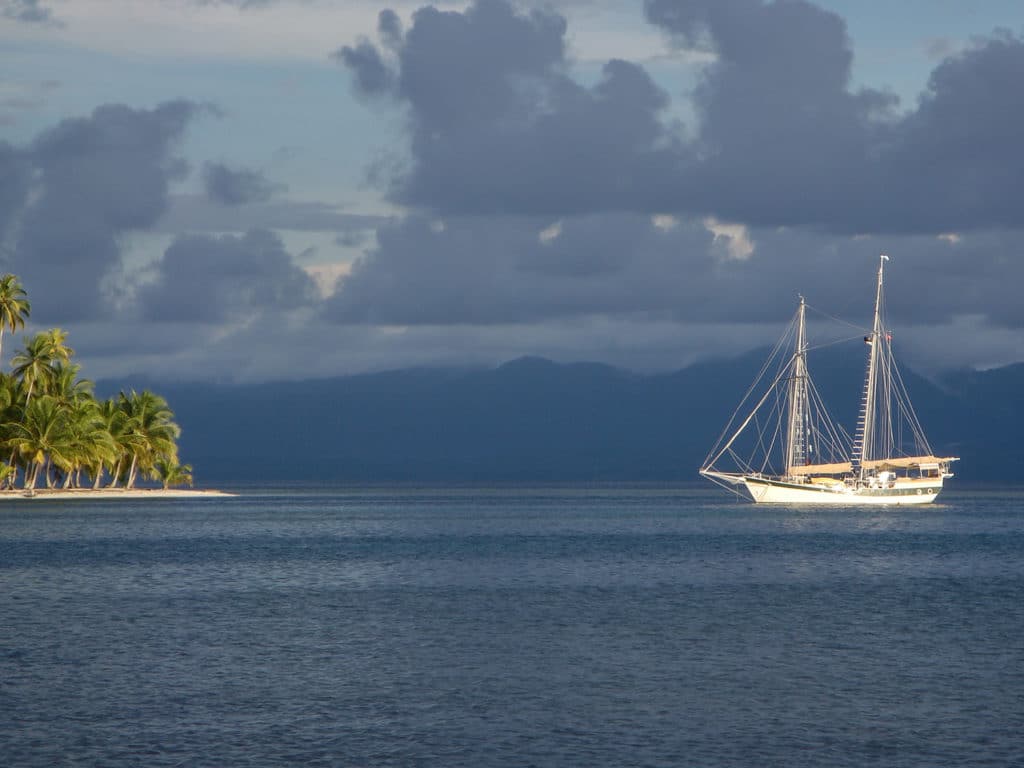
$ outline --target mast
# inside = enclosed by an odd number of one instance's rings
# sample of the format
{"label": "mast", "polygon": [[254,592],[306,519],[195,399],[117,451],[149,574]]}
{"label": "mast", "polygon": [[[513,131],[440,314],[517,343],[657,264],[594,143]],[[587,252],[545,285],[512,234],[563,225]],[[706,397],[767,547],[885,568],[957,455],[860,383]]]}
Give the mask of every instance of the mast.
{"label": "mast", "polygon": [[807,464],[806,449],[807,386],[805,311],[805,299],[800,295],[795,349],[789,389],[788,406],[789,419],[787,424],[785,474],[793,476],[795,468]]}
{"label": "mast", "polygon": [[864,396],[859,417],[854,452],[855,469],[858,475],[863,476],[865,462],[871,459],[871,448],[875,438],[876,424],[878,367],[884,341],[881,314],[883,287],[884,263],[890,259],[887,255],[881,254],[878,272],[874,318],[871,336],[866,340],[870,346]]}

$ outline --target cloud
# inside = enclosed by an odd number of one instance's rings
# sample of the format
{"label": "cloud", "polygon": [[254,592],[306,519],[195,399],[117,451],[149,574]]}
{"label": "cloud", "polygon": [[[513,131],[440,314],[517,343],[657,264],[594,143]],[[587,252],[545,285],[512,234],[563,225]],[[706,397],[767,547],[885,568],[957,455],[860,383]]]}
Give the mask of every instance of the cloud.
{"label": "cloud", "polygon": [[34,172],[31,202],[22,215],[12,266],[33,296],[45,297],[45,315],[55,323],[108,315],[115,297],[110,295],[108,277],[122,265],[118,237],[125,232],[147,228],[157,221],[166,206],[169,183],[184,174],[184,163],[172,151],[199,107],[189,102],[168,102],[150,110],[140,110],[118,105],[99,106],[90,117],[67,119],[39,135],[26,152]]}
{"label": "cloud", "polygon": [[0,4],[0,15],[20,22],[53,25],[59,25],[51,9],[45,6],[38,0],[3,0]]}
{"label": "cloud", "polygon": [[139,289],[136,304],[140,317],[147,322],[223,324],[249,320],[258,315],[275,315],[311,305],[318,296],[313,278],[294,264],[277,235],[264,230],[253,230],[242,236],[185,235],[176,239],[155,266],[155,278]]}
{"label": "cloud", "polygon": [[267,202],[281,186],[270,182],[259,172],[247,169],[233,169],[221,163],[209,162],[204,166],[203,177],[204,187],[208,196],[214,201],[225,205],[236,206],[256,202]]}
{"label": "cloud", "polygon": [[388,91],[392,86],[394,75],[375,46],[369,40],[361,40],[354,46],[344,46],[332,55],[350,69],[355,75],[355,84],[357,92],[365,96],[374,96]]}
{"label": "cloud", "polygon": [[849,91],[852,55],[844,21],[837,15],[805,2],[762,2],[758,0],[689,0],[685,2],[647,0],[646,16],[683,46],[710,45],[716,56],[705,68],[693,98],[699,118],[697,144],[701,160],[690,168],[684,192],[688,207],[727,220],[758,225],[838,226],[837,218],[856,211],[857,199],[869,185],[864,170],[879,122],[875,116],[888,117],[895,98],[874,90]]}
{"label": "cloud", "polygon": [[[0,142],[0,244],[6,241],[9,226],[21,210],[27,198],[31,173],[31,166],[25,153],[4,142]],[[6,254],[2,254],[2,258],[6,263]]]}
{"label": "cloud", "polygon": [[442,228],[430,217],[411,216],[377,231],[378,245],[355,264],[325,308],[326,316],[337,322],[394,325],[442,325],[518,323],[595,314],[609,315],[672,310],[686,293],[686,272],[700,273],[707,268],[706,249],[712,235],[698,225],[679,228],[668,234],[654,227],[649,218],[628,213],[608,216],[577,217],[563,221],[558,236],[547,240],[540,235],[550,228],[551,220],[526,217],[466,217],[446,219]]}
{"label": "cloud", "polygon": [[883,201],[894,209],[878,211],[878,218],[890,229],[909,225],[920,231],[1002,228],[1024,229],[1024,156],[1019,137],[1024,134],[1024,94],[1019,85],[1024,79],[1024,41],[1008,32],[1001,32],[944,61],[934,69],[916,110],[894,127],[891,133],[892,149],[880,156],[878,166],[885,170]]}
{"label": "cloud", "polygon": [[1006,256],[1020,251],[1019,237],[1007,232],[976,233],[955,238],[926,236],[890,236],[842,238],[800,229],[743,229],[701,219],[676,219],[670,228],[661,219],[635,214],[605,214],[563,218],[557,222],[535,217],[448,217],[440,227],[431,216],[410,216],[378,230],[376,244],[359,259],[324,306],[325,317],[336,323],[406,326],[533,324],[594,317],[659,319],[687,325],[772,323],[786,318],[798,292],[832,315],[866,321],[870,314],[878,252],[892,254],[889,279],[893,322],[905,326],[953,323],[958,316],[976,316],[993,327],[1024,328],[1024,313],[1015,288],[1024,281],[1024,260]]}
{"label": "cloud", "polygon": [[[656,319],[684,324],[759,323],[777,321],[789,315],[788,297],[799,291],[820,298],[823,307],[849,307],[849,285],[864,283],[865,307],[870,298],[875,250],[903,242],[830,238],[797,230],[750,230],[701,219],[673,219],[670,227],[663,217],[618,213],[566,217],[555,222],[542,217],[447,217],[441,227],[433,217],[413,215],[377,230],[377,243],[358,260],[325,306],[325,316],[334,322],[405,326],[530,324],[578,320],[589,317]],[[977,312],[977,303],[954,298],[939,315],[945,297],[958,291],[951,282],[925,295],[913,290],[905,311],[946,319],[968,303]],[[902,257],[910,283],[919,278],[924,265],[936,255],[913,243],[914,257]],[[931,248],[941,253],[949,244],[921,238]],[[1016,270],[1004,271],[994,284],[1010,280]]]}
{"label": "cloud", "polygon": [[[702,222],[683,220],[669,234],[636,215],[602,225],[603,216],[564,221],[561,236],[597,244],[605,233],[631,229],[646,241],[642,255],[624,254],[616,262],[582,276],[563,266],[559,275],[538,271],[537,263],[521,264],[514,247],[488,250],[510,236],[493,230],[494,220],[447,220],[444,229],[430,227],[430,219],[418,217],[383,239],[376,266],[363,263],[321,313],[278,309],[259,313],[246,301],[232,318],[249,317],[249,322],[208,326],[202,333],[183,333],[181,323],[147,320],[146,334],[157,333],[163,352],[146,360],[145,370],[172,377],[295,378],[417,365],[492,364],[530,353],[565,361],[602,361],[646,371],[669,370],[709,356],[727,357],[774,342],[795,309],[799,292],[807,297],[812,345],[862,337],[870,321],[879,249],[888,248],[892,256],[887,272],[889,319],[900,356],[914,365],[937,371],[974,363],[1001,364],[1019,358],[1023,314],[1014,297],[1022,266],[1003,257],[1014,236],[964,235],[958,244],[923,236],[848,239],[797,230],[758,230],[751,233],[758,246],[745,262],[722,255]],[[535,245],[532,256],[546,253],[536,239],[544,221],[523,218],[515,242]],[[459,253],[439,262],[433,236],[449,251],[457,241],[464,243]],[[107,348],[112,370],[129,371],[129,363]],[[191,293],[191,288],[165,286],[164,294]],[[417,239],[423,251],[417,267],[415,246]],[[833,315],[855,324],[835,323]]]}
{"label": "cloud", "polygon": [[362,229],[351,229],[339,234],[335,239],[335,244],[348,248],[360,246],[366,243],[368,239],[368,234],[366,230]]}
{"label": "cloud", "polygon": [[[212,162],[205,167],[206,193],[175,194],[175,182],[186,178],[181,140],[204,107],[181,101],[149,109],[110,105],[54,126],[23,147],[0,143],[0,258],[25,280],[38,323],[68,323],[91,376],[142,368],[158,375],[297,377],[418,364],[496,362],[526,353],[564,360],[600,360],[650,370],[675,367],[707,354],[724,356],[770,342],[802,292],[811,304],[839,317],[867,321],[878,252],[889,252],[890,316],[899,340],[934,365],[1013,360],[1024,319],[1016,288],[1022,283],[1021,224],[1021,40],[998,32],[939,61],[919,101],[902,105],[885,92],[851,86],[852,47],[841,17],[808,3],[723,0],[650,1],[646,17],[676,45],[706,52],[699,60],[675,57],[656,64],[661,84],[667,66],[694,67],[698,85],[683,108],[637,63],[613,58],[594,68],[572,61],[568,21],[552,10],[527,11],[507,0],[477,0],[454,10],[422,8],[410,17],[386,10],[377,17],[375,40],[356,40],[336,54],[360,94],[406,119],[408,146],[397,148],[404,165],[379,164],[390,201],[406,208],[394,217],[360,215],[324,202],[282,199],[259,171]],[[222,12],[233,23],[283,17],[312,5],[279,3],[255,13]],[[685,129],[672,121],[691,106],[694,120]]]}
{"label": "cloud", "polygon": [[646,17],[679,47],[707,49],[691,102],[696,122],[687,133],[669,119],[670,100],[640,65],[620,60],[606,61],[599,82],[586,86],[573,79],[566,48],[567,20],[553,11],[520,12],[507,0],[475,0],[463,12],[420,7],[404,31],[391,11],[378,20],[379,46],[366,40],[338,51],[359,93],[399,105],[408,118],[409,160],[383,179],[392,202],[441,215],[493,215],[562,216],[611,211],[700,216],[755,227],[806,227],[846,235],[874,232],[924,234],[987,228],[1024,228],[1024,157],[1016,139],[1024,128],[1024,93],[1016,85],[1024,75],[1024,41],[1002,31],[939,63],[918,103],[906,109],[892,92],[851,86],[853,52],[844,20],[834,13],[806,1],[720,0],[647,0]]}
{"label": "cloud", "polygon": [[392,49],[397,49],[401,44],[403,39],[404,33],[401,21],[397,14],[388,8],[380,12],[378,18],[378,33],[385,46]]}
{"label": "cloud", "polygon": [[586,88],[567,75],[566,20],[555,12],[539,10],[519,14],[507,0],[477,0],[462,13],[423,7],[414,13],[412,26],[402,35],[391,12],[383,12],[378,28],[386,44],[383,50],[367,41],[343,48],[336,56],[351,70],[359,93],[391,98],[409,107],[411,162],[407,172],[391,179],[389,194],[394,202],[444,213],[491,214],[506,211],[524,214],[559,214],[598,210],[643,208],[660,187],[671,186],[674,173],[681,170],[682,154],[674,136],[661,122],[669,100],[641,66],[617,59],[605,63],[600,81]]}
{"label": "cloud", "polygon": [[853,92],[849,88],[852,55],[842,19],[809,3],[748,0],[671,2],[647,0],[647,17],[686,43],[705,38],[714,46],[718,59],[708,67],[696,95],[705,160],[693,169],[693,180],[716,214],[743,223],[819,227],[839,232],[939,232],[953,230],[1023,226],[1024,156],[1015,138],[1024,126],[1024,98],[1016,84],[1024,74],[1024,42],[1004,31],[937,65],[916,108],[899,116],[894,96],[868,89]]}
{"label": "cloud", "polygon": [[243,232],[258,228],[310,231],[331,231],[344,233],[371,229],[389,221],[391,217],[348,213],[337,206],[325,203],[284,200],[273,200],[236,206],[210,205],[207,197],[199,195],[171,194],[162,216],[150,227],[155,231],[175,234],[187,232]]}

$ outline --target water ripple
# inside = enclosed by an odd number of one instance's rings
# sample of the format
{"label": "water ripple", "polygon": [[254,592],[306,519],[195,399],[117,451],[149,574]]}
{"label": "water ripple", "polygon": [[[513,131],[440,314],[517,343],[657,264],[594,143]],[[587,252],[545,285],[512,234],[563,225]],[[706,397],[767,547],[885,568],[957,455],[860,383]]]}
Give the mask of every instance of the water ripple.
{"label": "water ripple", "polygon": [[554,766],[861,766],[1024,765],[1024,496],[1008,491],[968,497],[922,511],[792,510],[723,504],[716,497],[684,489],[558,489],[391,489],[263,495],[210,502],[18,507],[0,510],[0,751],[5,766],[93,765]]}

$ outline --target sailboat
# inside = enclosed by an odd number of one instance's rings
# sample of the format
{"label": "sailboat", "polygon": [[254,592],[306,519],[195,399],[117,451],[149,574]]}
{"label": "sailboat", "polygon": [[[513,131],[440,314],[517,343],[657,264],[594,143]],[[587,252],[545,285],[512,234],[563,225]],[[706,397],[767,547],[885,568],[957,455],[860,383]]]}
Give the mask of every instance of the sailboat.
{"label": "sailboat", "polygon": [[952,473],[949,466],[959,458],[934,456],[915,413],[892,353],[892,335],[885,323],[883,295],[884,271],[888,256],[880,255],[873,326],[864,340],[868,347],[867,367],[857,423],[852,436],[833,421],[808,371],[807,304],[801,295],[795,315],[700,469],[700,475],[757,503],[838,505],[917,504],[933,503]]}

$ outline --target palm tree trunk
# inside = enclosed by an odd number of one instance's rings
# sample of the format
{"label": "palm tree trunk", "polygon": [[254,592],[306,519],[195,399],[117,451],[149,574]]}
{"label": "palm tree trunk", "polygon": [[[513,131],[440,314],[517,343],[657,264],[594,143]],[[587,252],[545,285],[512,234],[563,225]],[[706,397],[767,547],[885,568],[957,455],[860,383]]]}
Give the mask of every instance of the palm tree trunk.
{"label": "palm tree trunk", "polygon": [[126,488],[130,489],[134,487],[137,472],[138,462],[138,455],[133,453],[133,456],[126,485]]}
{"label": "palm tree trunk", "polygon": [[95,471],[94,479],[92,488],[95,490],[100,488],[102,478],[103,470],[103,464],[101,463],[96,466]]}
{"label": "palm tree trunk", "polygon": [[[35,382],[34,380],[29,383],[29,388],[26,394],[26,399],[25,408],[26,412],[30,401]],[[14,468],[16,457],[16,449],[12,449],[9,464]],[[14,485],[13,476],[12,474],[11,486],[13,489]],[[26,484],[27,482],[27,468],[26,470]]]}
{"label": "palm tree trunk", "polygon": [[16,458],[16,449],[12,449],[12,453],[8,462],[14,471],[12,472],[10,477],[9,484],[10,488],[14,488],[17,473]]}
{"label": "palm tree trunk", "polygon": [[111,481],[108,487],[111,488],[117,488],[118,486],[123,459],[119,458],[116,464],[115,464],[111,473]]}

